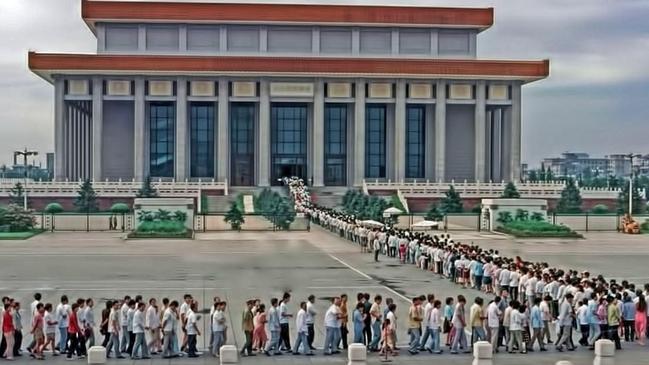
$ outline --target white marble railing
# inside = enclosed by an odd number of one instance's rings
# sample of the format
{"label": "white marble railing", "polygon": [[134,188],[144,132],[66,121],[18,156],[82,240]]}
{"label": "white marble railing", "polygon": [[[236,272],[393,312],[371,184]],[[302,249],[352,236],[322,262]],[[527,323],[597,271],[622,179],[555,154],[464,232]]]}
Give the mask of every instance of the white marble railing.
{"label": "white marble railing", "polygon": [[[463,197],[491,197],[501,195],[507,185],[504,181],[499,183],[489,182],[432,182],[427,180],[407,182],[377,181],[369,181],[365,180],[363,183],[363,191],[369,194],[373,191],[397,191],[407,197],[424,196],[428,196],[435,197],[444,195],[451,184]],[[523,198],[558,198],[565,187],[565,183],[560,181],[555,182],[537,182],[517,183],[516,188]],[[598,188],[579,188],[583,198],[594,199],[616,199],[621,189]],[[642,196],[646,196],[644,190],[640,192]]]}
{"label": "white marble railing", "polygon": [[[228,193],[228,186],[227,182],[218,182],[214,180],[180,181],[164,181],[160,180],[150,182],[161,197],[172,197],[176,196],[180,197],[195,196],[206,190],[214,190],[223,191],[226,196]],[[76,196],[82,181],[28,181],[25,187],[28,195],[34,197],[42,196],[46,197],[51,196]],[[93,188],[98,196],[121,197],[133,197],[142,186],[142,182],[134,181],[118,181],[92,181]],[[0,181],[0,196],[8,196],[11,190],[14,186],[16,182]]]}

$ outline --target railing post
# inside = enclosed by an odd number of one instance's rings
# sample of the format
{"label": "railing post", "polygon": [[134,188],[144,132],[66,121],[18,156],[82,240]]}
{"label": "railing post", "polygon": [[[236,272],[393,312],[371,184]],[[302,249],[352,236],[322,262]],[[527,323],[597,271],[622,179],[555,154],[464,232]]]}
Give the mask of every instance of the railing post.
{"label": "railing post", "polygon": [[585,215],[586,220],[585,224],[586,232],[589,232],[589,215],[587,211]]}

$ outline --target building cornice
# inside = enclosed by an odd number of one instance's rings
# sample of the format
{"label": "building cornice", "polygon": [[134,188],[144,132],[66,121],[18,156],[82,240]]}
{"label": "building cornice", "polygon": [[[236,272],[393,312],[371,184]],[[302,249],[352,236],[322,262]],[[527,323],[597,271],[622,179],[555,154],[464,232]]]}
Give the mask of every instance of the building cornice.
{"label": "building cornice", "polygon": [[249,57],[227,56],[172,56],[126,55],[65,54],[35,53],[31,51],[28,56],[29,69],[50,82],[54,74],[105,74],[128,75],[212,75],[284,76],[297,77],[313,76],[332,77],[398,77],[421,78],[472,79],[494,79],[517,80],[529,82],[546,78],[549,74],[549,60],[529,61],[505,60],[400,59],[334,58],[298,57],[273,57],[263,56]]}
{"label": "building cornice", "polygon": [[396,6],[356,5],[291,4],[251,3],[218,3],[143,1],[110,1],[82,0],[82,18],[94,32],[96,22],[153,22],[198,23],[245,23],[268,24],[302,24],[390,26],[413,27],[443,27],[470,28],[482,30],[493,26],[494,14],[493,8],[463,8]]}

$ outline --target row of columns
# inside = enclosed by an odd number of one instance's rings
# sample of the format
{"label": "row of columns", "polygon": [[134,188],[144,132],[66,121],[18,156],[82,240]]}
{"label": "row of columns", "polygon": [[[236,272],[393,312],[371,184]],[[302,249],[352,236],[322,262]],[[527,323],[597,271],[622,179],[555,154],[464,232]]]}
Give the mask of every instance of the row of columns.
{"label": "row of columns", "polygon": [[[258,160],[256,164],[257,186],[270,186],[270,120],[271,100],[268,80],[262,78],[260,82],[258,140]],[[365,119],[366,107],[365,92],[366,80],[355,80],[353,158],[353,168],[350,182],[355,186],[361,185],[365,175]],[[317,79],[314,86],[313,113],[313,137],[312,157],[313,164],[312,169],[313,185],[324,186],[324,123],[325,87],[324,80]],[[134,99],[134,161],[135,179],[141,181],[145,176],[147,166],[146,162],[145,79],[138,76],[135,80]],[[176,107],[176,179],[183,180],[189,175],[187,169],[188,164],[187,79],[181,76],[177,80]],[[406,80],[398,80],[396,84],[394,135],[386,138],[394,138],[394,176],[397,181],[405,179],[406,163]],[[476,85],[475,106],[475,176],[477,180],[487,181],[486,81],[478,81]],[[446,160],[446,81],[440,79],[437,83],[434,125],[434,180],[445,180]],[[229,173],[229,99],[221,96],[218,100],[216,135],[216,177],[218,181],[226,181]],[[521,147],[521,83],[513,83],[512,88],[510,151],[508,171],[510,176],[504,177],[513,180],[520,180]],[[102,180],[102,94],[102,79],[96,76],[93,80],[93,135],[92,158],[93,170],[92,177],[96,180]],[[65,161],[63,128],[64,116],[64,79],[56,78],[55,83],[55,164],[58,178],[66,178],[60,175],[65,171]],[[228,79],[219,79],[219,95],[229,95]]]}

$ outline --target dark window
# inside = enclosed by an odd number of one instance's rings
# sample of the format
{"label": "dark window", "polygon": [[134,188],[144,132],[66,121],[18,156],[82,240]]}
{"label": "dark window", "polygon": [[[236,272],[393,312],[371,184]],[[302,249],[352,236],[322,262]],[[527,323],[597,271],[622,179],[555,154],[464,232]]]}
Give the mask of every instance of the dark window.
{"label": "dark window", "polygon": [[175,133],[175,108],[173,102],[151,102],[149,105],[149,120],[150,148],[149,173],[151,177],[174,177]]}
{"label": "dark window", "polygon": [[424,178],[425,174],[425,114],[424,106],[418,105],[411,105],[407,107],[406,116],[406,178]]}
{"label": "dark window", "polygon": [[365,176],[368,178],[386,178],[386,106],[382,104],[366,106],[366,139]]}
{"label": "dark window", "polygon": [[191,151],[191,177],[214,177],[214,172],[214,104],[207,102],[195,102],[190,105]]}
{"label": "dark window", "polygon": [[307,180],[306,162],[307,156],[307,106],[300,104],[274,104],[271,108],[271,152],[272,184],[279,184],[279,178],[296,176]]}
{"label": "dark window", "polygon": [[330,186],[340,186],[346,184],[346,172],[347,166],[346,162],[347,156],[347,107],[343,104],[330,104],[325,107],[324,158],[324,184]]}
{"label": "dark window", "polygon": [[255,145],[254,136],[255,106],[251,103],[232,103],[230,107],[230,140],[231,162],[231,184],[237,186],[249,186],[254,185],[254,161]]}

